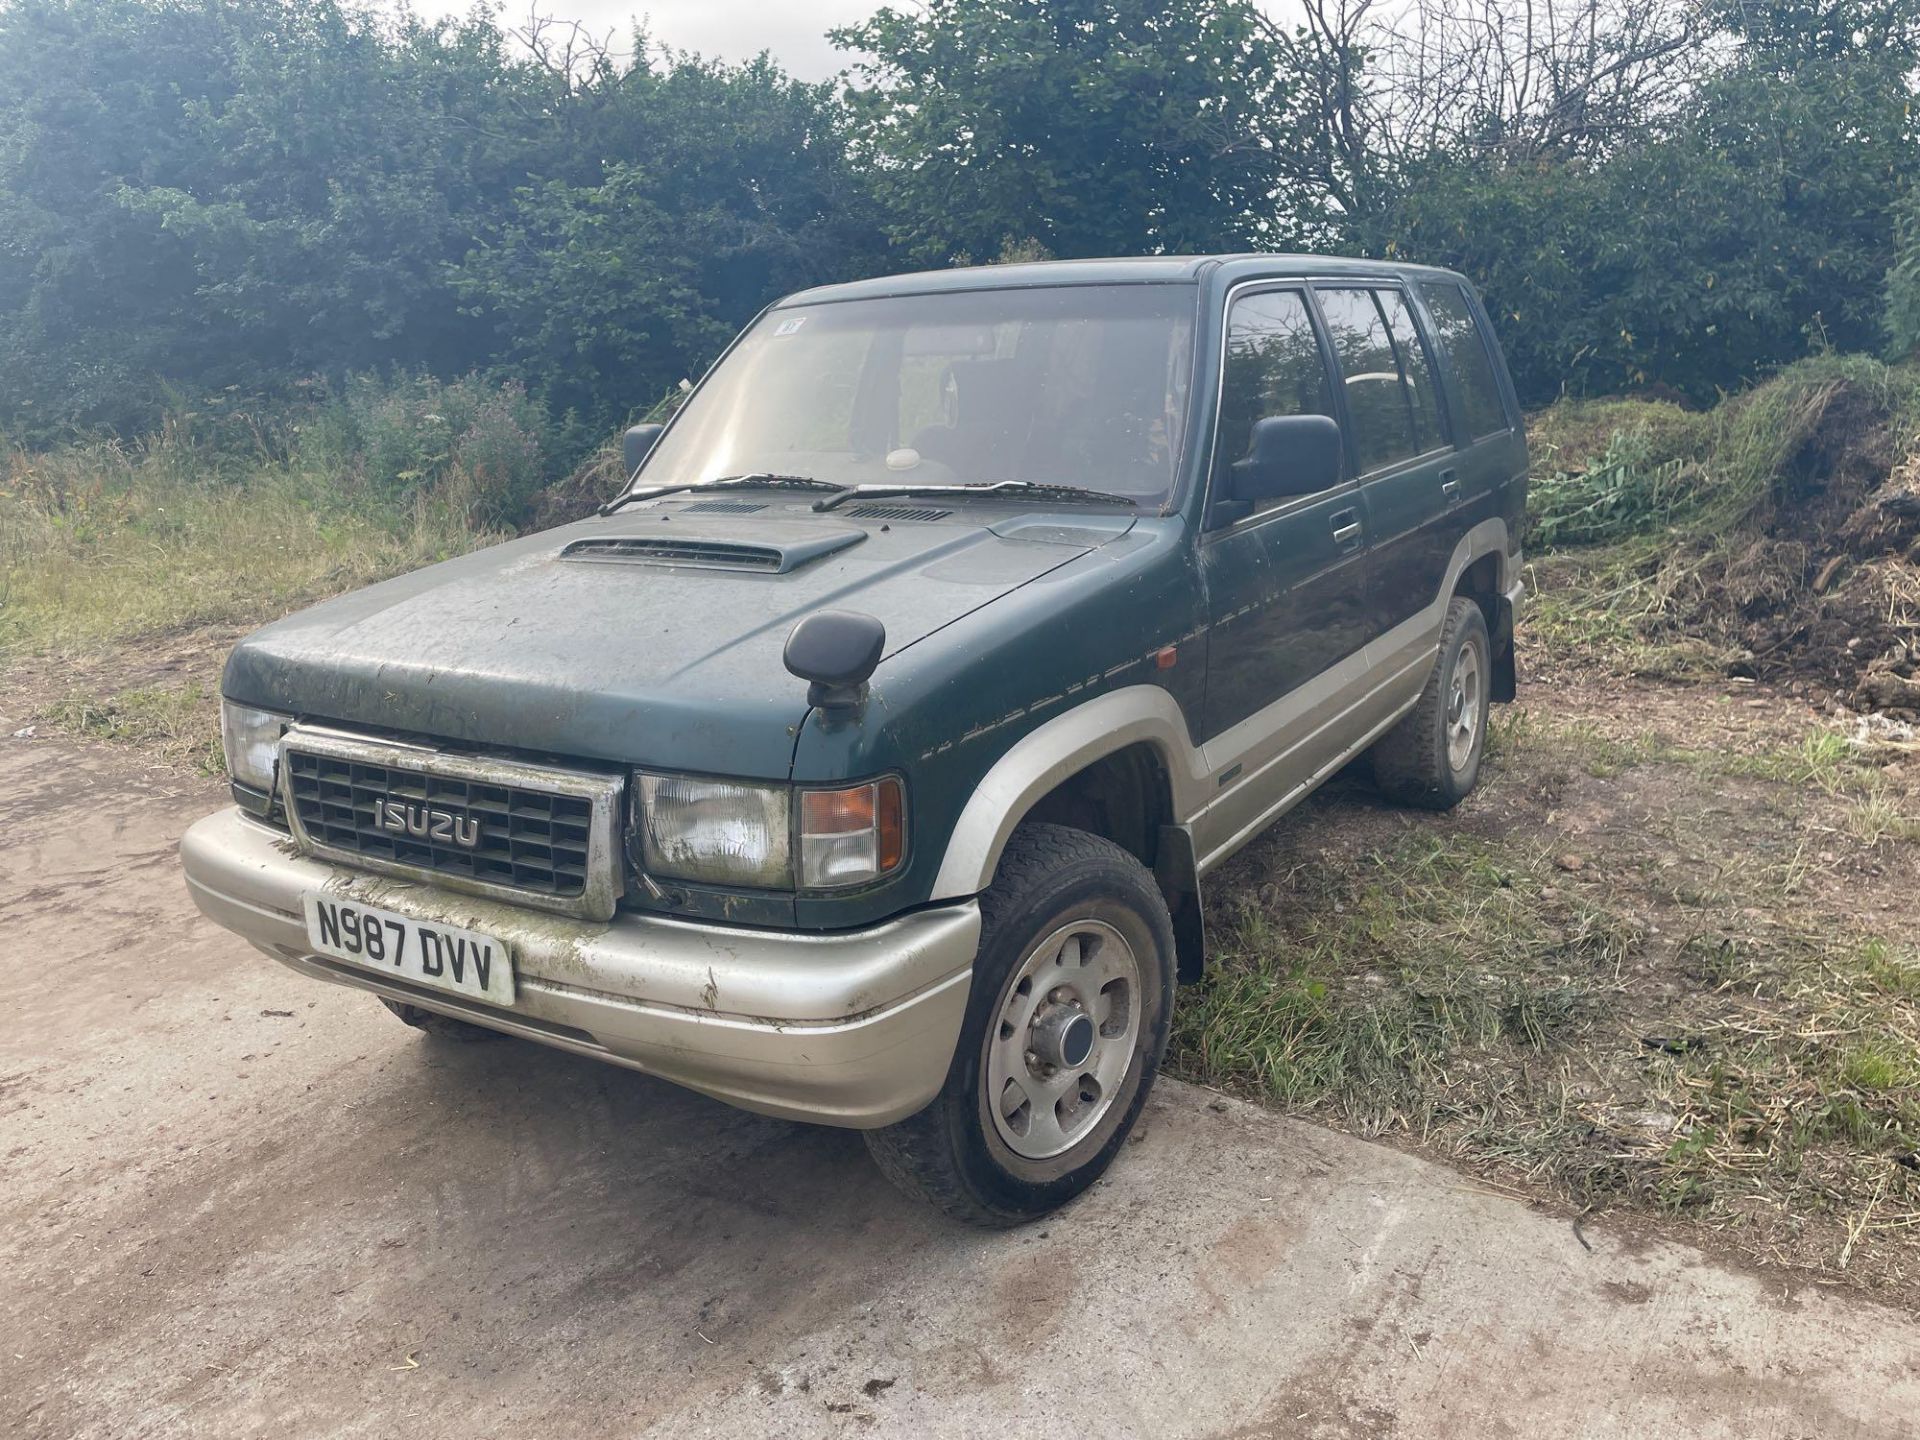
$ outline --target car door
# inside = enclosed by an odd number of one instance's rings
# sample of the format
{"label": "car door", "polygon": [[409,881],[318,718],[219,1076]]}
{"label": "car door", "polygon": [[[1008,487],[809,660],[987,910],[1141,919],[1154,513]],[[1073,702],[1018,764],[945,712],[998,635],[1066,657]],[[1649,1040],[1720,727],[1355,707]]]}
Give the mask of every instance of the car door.
{"label": "car door", "polygon": [[1386,636],[1402,624],[1427,619],[1444,582],[1457,536],[1447,514],[1459,484],[1458,470],[1432,361],[1405,293],[1396,285],[1329,285],[1314,289],[1337,366],[1362,497],[1372,525],[1370,639]]}
{"label": "car door", "polygon": [[1250,514],[1220,516],[1230,466],[1247,454],[1255,421],[1271,416],[1319,414],[1337,417],[1328,356],[1303,285],[1241,291],[1230,302],[1207,513],[1215,518],[1199,544],[1210,621],[1203,747],[1219,793],[1204,839],[1221,839],[1250,821],[1324,761],[1323,749],[1340,738],[1325,725],[1361,674],[1368,622],[1365,502],[1349,475],[1327,492],[1279,499]]}
{"label": "car door", "polygon": [[1417,286],[1451,403],[1457,459],[1454,530],[1462,531],[1486,519],[1506,517],[1510,489],[1525,472],[1526,454],[1517,411],[1501,381],[1487,330],[1462,283],[1450,280],[1431,280]]}

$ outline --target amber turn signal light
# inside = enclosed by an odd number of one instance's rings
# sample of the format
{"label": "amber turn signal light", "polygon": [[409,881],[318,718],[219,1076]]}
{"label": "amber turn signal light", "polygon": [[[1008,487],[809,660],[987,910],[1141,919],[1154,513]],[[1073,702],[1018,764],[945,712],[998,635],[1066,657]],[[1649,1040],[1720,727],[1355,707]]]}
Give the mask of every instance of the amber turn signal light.
{"label": "amber turn signal light", "polygon": [[802,888],[838,888],[872,881],[896,869],[904,859],[905,839],[904,796],[900,779],[890,777],[836,790],[801,791],[800,822],[800,867]]}

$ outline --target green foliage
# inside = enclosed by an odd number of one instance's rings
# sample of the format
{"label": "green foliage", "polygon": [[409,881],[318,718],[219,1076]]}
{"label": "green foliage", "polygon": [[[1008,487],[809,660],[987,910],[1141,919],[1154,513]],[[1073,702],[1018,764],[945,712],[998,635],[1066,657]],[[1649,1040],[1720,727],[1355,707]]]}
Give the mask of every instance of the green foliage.
{"label": "green foliage", "polygon": [[157,424],[181,392],[286,395],[303,379],[395,368],[452,376],[503,362],[542,399],[609,427],[673,379],[699,372],[733,331],[776,294],[871,266],[877,231],[846,165],[833,103],[824,88],[796,85],[765,61],[736,69],[690,61],[590,64],[579,74],[509,52],[507,37],[479,11],[460,22],[385,17],[332,0],[245,0],[229,4],[104,0],[6,0],[0,21],[0,426],[41,441],[89,428],[133,434]]}
{"label": "green foliage", "polygon": [[1299,231],[1304,195],[1281,196],[1299,123],[1279,52],[1245,0],[1205,0],[1173,6],[1154,0],[931,0],[911,9],[883,8],[864,24],[836,32],[837,43],[873,57],[854,66],[867,85],[850,93],[858,149],[888,214],[889,233],[917,259],[930,263],[992,259],[1010,247],[1036,247],[1055,258],[1264,247]]}
{"label": "green foliage", "polygon": [[575,409],[600,419],[622,419],[683,378],[696,377],[752,314],[782,294],[833,279],[853,278],[881,267],[876,216],[848,166],[838,109],[827,87],[793,83],[764,59],[736,69],[688,59],[664,69],[601,74],[573,102],[587,111],[597,159],[516,190],[509,208],[459,272],[462,297],[497,322],[496,358],[559,410]]}
{"label": "green foliage", "polygon": [[470,360],[475,326],[454,309],[446,268],[465,254],[474,205],[504,194],[514,171],[509,137],[472,123],[481,107],[496,112],[518,77],[503,61],[498,33],[481,21],[429,26],[407,17],[390,28],[330,0],[251,0],[239,5],[141,4],[133,0],[13,0],[0,11],[0,277],[0,387],[16,427],[44,435],[78,423],[131,431],[153,423],[166,402],[164,381],[199,392],[391,363],[440,367]]}
{"label": "green foliage", "polygon": [[1888,274],[1886,300],[1886,333],[1892,358],[1920,358],[1920,189],[1914,189],[1907,197],[1900,215],[1896,259]]}
{"label": "green foliage", "polygon": [[[885,8],[835,38],[855,54],[847,87],[798,84],[768,61],[723,65],[640,47],[635,62],[510,36],[484,11],[435,22],[341,0],[0,0],[0,429],[30,443],[255,415],[356,374],[507,375],[568,424],[604,433],[683,377],[696,377],[743,322],[780,293],[915,263],[1301,246],[1435,261],[1463,269],[1487,293],[1524,399],[1652,387],[1702,401],[1811,352],[1920,342],[1920,204],[1911,187],[1920,138],[1920,15],[1912,0],[1719,0],[1676,21],[1653,0],[1598,0],[1577,54],[1601,72],[1543,101],[1501,89],[1500,56],[1437,9],[1426,16],[1466,70],[1447,79],[1390,58],[1391,30],[1287,33],[1249,0],[948,0]],[[1632,59],[1672,54],[1669,31],[1690,41],[1686,65]],[[242,454],[275,439],[237,433]]]}
{"label": "green foliage", "polygon": [[1683,460],[1653,461],[1645,432],[1628,431],[1615,434],[1605,451],[1593,457],[1578,471],[1550,470],[1530,485],[1531,539],[1544,547],[1604,543],[1668,524],[1678,509],[1693,498]]}
{"label": "green foliage", "polygon": [[1884,281],[1893,258],[1894,210],[1920,151],[1920,118],[1911,79],[1920,57],[1920,22],[1913,7],[1782,2],[1734,10],[1732,61],[1704,81],[1683,114],[1620,148],[1593,155],[1526,155],[1441,147],[1410,165],[1379,214],[1363,218],[1353,237],[1365,248],[1459,267],[1482,284],[1526,404],[1541,404],[1567,392],[1607,393],[1655,384],[1703,400],[1814,350],[1876,350],[1881,340]]}
{"label": "green foliage", "polygon": [[516,384],[490,385],[474,377],[444,383],[424,375],[386,382],[363,376],[350,378],[339,396],[323,404],[299,430],[292,458],[311,469],[348,478],[376,509],[392,510],[417,490],[430,490],[460,505],[482,526],[514,525],[524,519],[535,493],[553,478],[566,448],[544,408]]}

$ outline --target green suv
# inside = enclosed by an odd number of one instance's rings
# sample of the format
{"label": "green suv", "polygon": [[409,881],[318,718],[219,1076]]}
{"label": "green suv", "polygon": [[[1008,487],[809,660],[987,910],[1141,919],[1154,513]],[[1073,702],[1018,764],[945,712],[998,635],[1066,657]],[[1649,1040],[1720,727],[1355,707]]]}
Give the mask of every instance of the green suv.
{"label": "green suv", "polygon": [[623,1064],[770,1115],[861,1128],[886,1174],[960,1218],[1001,1225],[1043,1215],[1092,1183],[1139,1116],[1165,1048],[1177,983],[1202,977],[1205,875],[1347,762],[1364,755],[1388,796],[1431,809],[1456,804],[1476,783],[1492,701],[1511,699],[1526,449],[1515,398],[1481,305],[1461,276],[1431,269],[1325,258],[1248,256],[1071,262],[915,274],[808,291],[773,305],[741,335],[667,425],[628,432],[629,483],[593,517],[343,596],[261,629],[238,645],[224,671],[223,731],[235,805],[193,826],[181,845],[187,883],[205,913],[295,970],[373,993],[406,1023],[445,1038],[512,1035]]}

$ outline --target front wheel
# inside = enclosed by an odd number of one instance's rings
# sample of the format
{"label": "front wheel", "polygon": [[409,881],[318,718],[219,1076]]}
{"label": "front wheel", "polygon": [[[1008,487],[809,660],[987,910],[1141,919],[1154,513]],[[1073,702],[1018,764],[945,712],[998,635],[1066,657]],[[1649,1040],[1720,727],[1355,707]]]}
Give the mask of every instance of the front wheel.
{"label": "front wheel", "polygon": [[906,1120],[866,1136],[880,1168],[902,1189],[969,1223],[1007,1227],[1043,1216],[1088,1188],[1108,1167],[1143,1107],[1167,1043],[1174,987],[1172,922],[1159,888],[1139,861],[1111,841],[1063,826],[1036,823],[1017,830],[1008,843],[993,884],[981,897],[983,929],[965,1021],[946,1082],[932,1104]]}

